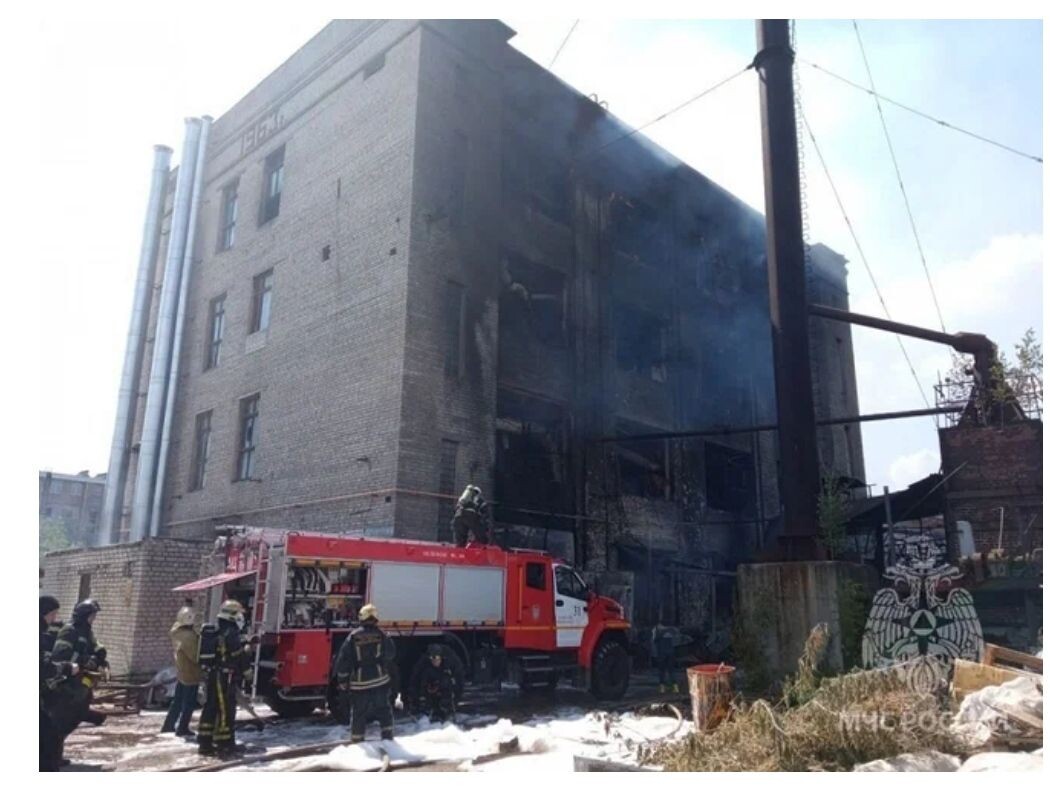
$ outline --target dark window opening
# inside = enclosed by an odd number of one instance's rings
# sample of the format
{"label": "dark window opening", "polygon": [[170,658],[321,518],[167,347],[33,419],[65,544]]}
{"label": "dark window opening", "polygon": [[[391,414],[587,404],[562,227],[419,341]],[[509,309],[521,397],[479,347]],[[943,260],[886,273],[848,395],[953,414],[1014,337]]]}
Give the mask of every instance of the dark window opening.
{"label": "dark window opening", "polygon": [[506,196],[522,201],[532,209],[559,223],[568,223],[570,213],[569,182],[566,176],[567,169],[562,163],[548,155],[538,153],[524,137],[511,133],[505,143],[502,164],[503,189]]}
{"label": "dark window opening", "polygon": [[239,179],[235,180],[224,187],[222,191],[220,210],[221,214],[219,241],[219,251],[229,249],[234,245],[238,206],[238,193]]}
{"label": "dark window opening", "polygon": [[450,176],[449,199],[449,212],[450,222],[453,226],[457,226],[462,222],[464,214],[469,144],[468,137],[462,132],[456,129],[450,144],[448,165]]}
{"label": "dark window opening", "polygon": [[608,207],[608,225],[611,245],[613,249],[637,263],[657,264],[661,261],[664,241],[658,213],[651,205],[637,198],[613,194]]}
{"label": "dark window opening", "polygon": [[374,57],[365,64],[363,68],[363,79],[366,80],[384,67],[385,63],[385,57],[386,53],[384,52]]}
{"label": "dark window opening", "polygon": [[280,202],[283,185],[284,155],[285,150],[283,145],[280,148],[268,155],[264,163],[263,194],[260,210],[260,225],[264,224],[278,216],[280,209]]}
{"label": "dark window opening", "polygon": [[636,307],[625,304],[619,304],[614,307],[614,322],[616,337],[616,347],[617,363],[620,370],[634,372],[648,377],[657,382],[665,382],[667,378],[667,323],[662,319]]}
{"label": "dark window opening", "polygon": [[331,256],[331,249],[330,245],[326,245],[322,247],[321,254],[321,261],[328,261]]}
{"label": "dark window opening", "polygon": [[194,436],[194,452],[192,462],[189,490],[193,491],[203,489],[205,482],[206,468],[210,444],[212,410],[200,413],[196,416]]}
{"label": "dark window opening", "polygon": [[497,510],[499,520],[537,526],[552,526],[543,514],[558,513],[557,526],[567,527],[572,524],[563,517],[572,512],[571,488],[568,483],[568,420],[563,405],[502,388],[497,396],[496,500],[502,504]]}
{"label": "dark window opening", "polygon": [[463,285],[447,280],[445,296],[444,315],[446,344],[445,351],[445,373],[458,379],[462,374],[465,339],[465,294]]}
{"label": "dark window opening", "polygon": [[273,282],[273,270],[271,269],[256,276],[253,280],[253,298],[250,334],[268,329],[271,313]]}
{"label": "dark window opening", "polygon": [[565,276],[554,269],[514,256],[506,256],[503,261],[500,300],[500,335],[506,332],[513,336],[532,337],[547,345],[561,347],[566,344],[566,299]]}
{"label": "dark window opening", "polygon": [[546,565],[542,563],[534,563],[530,562],[526,564],[525,583],[527,587],[542,591],[547,589],[546,580]]}
{"label": "dark window opening", "polygon": [[448,542],[453,538],[451,524],[454,513],[454,500],[456,492],[456,471],[459,443],[452,440],[442,440],[439,479],[439,493],[445,495],[439,500],[438,517],[438,540]]}
{"label": "dark window opening", "polygon": [[81,573],[79,579],[78,595],[77,600],[79,602],[91,597],[91,573]]}
{"label": "dark window opening", "polygon": [[715,509],[737,513],[745,511],[754,501],[755,497],[753,460],[751,454],[712,442],[707,441],[704,448],[705,474],[705,483],[708,506]]}
{"label": "dark window opening", "polygon": [[211,369],[217,366],[220,360],[220,353],[224,330],[225,314],[225,293],[209,301],[208,342],[205,357],[205,370]]}
{"label": "dark window opening", "polygon": [[239,411],[239,435],[236,474],[235,480],[240,481],[253,479],[257,441],[259,410],[259,395],[254,395],[249,397],[241,399]]}
{"label": "dark window opening", "polygon": [[[669,445],[663,440],[623,442],[617,445],[616,451],[619,463],[620,491],[625,495],[653,499],[670,499],[673,494]],[[620,421],[617,428],[617,435],[632,436],[658,432],[657,428],[624,421]]]}

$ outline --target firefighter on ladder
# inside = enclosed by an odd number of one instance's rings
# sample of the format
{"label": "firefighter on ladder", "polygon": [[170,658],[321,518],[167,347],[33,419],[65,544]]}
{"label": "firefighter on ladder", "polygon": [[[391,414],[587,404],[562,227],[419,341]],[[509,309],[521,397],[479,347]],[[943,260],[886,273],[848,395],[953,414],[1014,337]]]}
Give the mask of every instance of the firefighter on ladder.
{"label": "firefighter on ladder", "polygon": [[204,675],[205,700],[198,726],[198,752],[203,755],[225,757],[244,749],[235,742],[236,692],[238,683],[250,667],[251,657],[240,635],[245,623],[244,607],[237,600],[226,600],[219,609],[216,625],[206,625],[201,632],[199,665]]}
{"label": "firefighter on ladder", "polygon": [[349,693],[351,717],[351,742],[363,742],[368,722],[376,719],[381,727],[381,739],[388,740],[394,738],[393,715],[390,698],[390,669],[396,657],[395,643],[378,627],[378,611],[372,603],[366,603],[359,611],[360,627],[351,632],[340,649],[336,663],[336,678],[340,691]]}
{"label": "firefighter on ladder", "polygon": [[480,488],[474,485],[468,484],[458,500],[452,522],[453,533],[456,545],[461,547],[470,542],[491,543],[491,536],[487,524],[487,504],[482,495]]}

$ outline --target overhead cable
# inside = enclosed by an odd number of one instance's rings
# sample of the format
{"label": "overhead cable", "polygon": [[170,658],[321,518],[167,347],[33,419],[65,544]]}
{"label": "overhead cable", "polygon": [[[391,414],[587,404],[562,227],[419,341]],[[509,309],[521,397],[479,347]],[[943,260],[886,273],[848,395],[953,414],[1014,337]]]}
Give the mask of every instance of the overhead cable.
{"label": "overhead cable", "polygon": [[547,67],[548,70],[552,68],[554,64],[557,60],[566,44],[576,28],[580,20],[576,18],[565,37],[562,41],[553,57]]}

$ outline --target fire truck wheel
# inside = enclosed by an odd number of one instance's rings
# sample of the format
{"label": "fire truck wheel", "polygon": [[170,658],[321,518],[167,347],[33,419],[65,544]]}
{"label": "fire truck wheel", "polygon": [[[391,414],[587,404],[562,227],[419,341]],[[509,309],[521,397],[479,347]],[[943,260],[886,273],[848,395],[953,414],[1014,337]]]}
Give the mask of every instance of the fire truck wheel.
{"label": "fire truck wheel", "polygon": [[611,639],[605,639],[598,645],[593,656],[591,676],[591,690],[594,696],[601,700],[616,700],[622,698],[628,686],[630,673],[630,659],[624,647]]}
{"label": "fire truck wheel", "polygon": [[297,700],[287,700],[274,695],[266,698],[267,703],[272,710],[281,718],[300,718],[308,716],[313,712],[315,705],[314,701]]}

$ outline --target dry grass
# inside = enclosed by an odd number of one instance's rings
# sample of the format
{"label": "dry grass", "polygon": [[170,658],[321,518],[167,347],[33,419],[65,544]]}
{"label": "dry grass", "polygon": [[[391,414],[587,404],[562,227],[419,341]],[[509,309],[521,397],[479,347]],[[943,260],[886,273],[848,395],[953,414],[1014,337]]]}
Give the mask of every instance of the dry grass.
{"label": "dry grass", "polygon": [[736,703],[731,718],[711,733],[692,735],[676,744],[659,745],[644,756],[647,762],[675,771],[802,771],[849,770],[856,764],[908,752],[932,749],[958,754],[963,748],[948,731],[947,700],[944,695],[918,694],[908,688],[905,664],[893,669],[857,672],[820,680],[812,672],[819,650],[807,650],[800,662],[800,674],[785,686],[785,697],[774,706],[763,699],[749,705]]}

